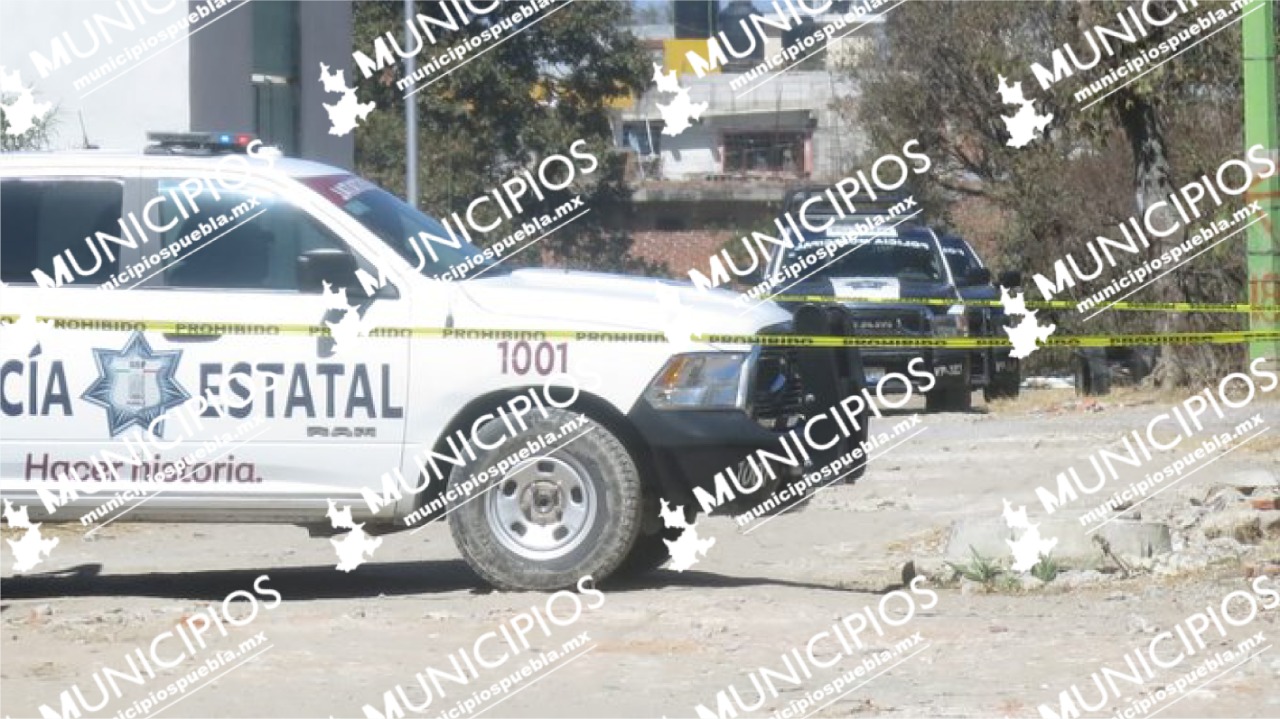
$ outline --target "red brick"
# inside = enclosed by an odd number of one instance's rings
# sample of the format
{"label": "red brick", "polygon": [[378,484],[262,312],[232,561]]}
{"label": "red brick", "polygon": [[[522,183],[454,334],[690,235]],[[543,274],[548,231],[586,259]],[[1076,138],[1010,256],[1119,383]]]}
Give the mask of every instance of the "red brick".
{"label": "red brick", "polygon": [[719,251],[724,245],[737,236],[732,230],[690,230],[672,231],[648,230],[635,232],[632,236],[634,242],[629,252],[633,256],[655,262],[666,264],[673,278],[687,279],[690,269],[700,269],[704,274],[709,273],[709,261],[711,256]]}

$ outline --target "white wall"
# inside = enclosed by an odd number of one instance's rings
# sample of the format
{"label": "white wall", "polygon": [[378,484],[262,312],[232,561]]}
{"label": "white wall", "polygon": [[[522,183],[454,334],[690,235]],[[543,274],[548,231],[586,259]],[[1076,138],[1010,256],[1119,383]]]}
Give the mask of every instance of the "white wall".
{"label": "white wall", "polygon": [[717,151],[718,135],[712,122],[705,120],[700,123],[696,123],[677,137],[662,136],[659,142],[662,159],[662,176],[667,179],[696,179],[706,175],[720,172],[720,159]]}
{"label": "white wall", "polygon": [[[4,0],[0,12],[0,65],[7,74],[19,71],[24,85],[34,88],[36,101],[54,103],[53,148],[64,149],[82,146],[81,113],[91,142],[105,148],[137,150],[145,145],[145,133],[150,130],[184,131],[189,129],[189,59],[187,30],[175,24],[190,11],[186,0]],[[141,43],[143,54],[93,81],[76,88],[76,81]],[[42,76],[32,55],[33,51],[54,62],[53,51],[55,37],[67,48],[67,61]],[[126,18],[134,25],[133,30],[109,23],[123,23]],[[87,57],[77,57],[72,45]]]}
{"label": "white wall", "polygon": [[803,131],[807,129],[808,111],[786,111],[778,113],[765,113],[707,116],[676,137],[662,136],[659,142],[663,164],[663,178],[672,180],[695,179],[722,171],[722,159],[718,148],[724,131]]}
{"label": "white wall", "polygon": [[[832,108],[833,101],[856,98],[856,89],[848,79],[838,74],[824,71],[790,71],[771,80],[750,92],[733,88],[732,83],[742,76],[734,74],[714,74],[701,78],[691,75],[680,76],[680,84],[689,90],[691,102],[708,104],[701,120],[675,138],[663,136],[660,141],[663,163],[663,176],[668,179],[696,179],[706,174],[720,172],[719,139],[721,130],[775,129],[783,131],[812,130],[812,170],[815,181],[838,179],[849,166],[853,157],[865,144],[864,134]],[[657,104],[670,102],[670,96],[657,93],[652,87],[634,105],[618,113],[614,140],[621,142],[621,123],[663,119]]]}

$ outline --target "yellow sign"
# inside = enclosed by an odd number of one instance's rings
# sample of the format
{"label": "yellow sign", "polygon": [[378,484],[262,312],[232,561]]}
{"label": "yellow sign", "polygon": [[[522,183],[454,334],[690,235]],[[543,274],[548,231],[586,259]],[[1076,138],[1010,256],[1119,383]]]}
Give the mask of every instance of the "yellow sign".
{"label": "yellow sign", "polygon": [[[669,39],[663,41],[664,57],[664,73],[674,70],[680,75],[696,74],[688,60],[688,53],[692,52],[703,59],[710,66],[708,43],[707,39]],[[720,67],[716,67],[712,72],[718,73]]]}

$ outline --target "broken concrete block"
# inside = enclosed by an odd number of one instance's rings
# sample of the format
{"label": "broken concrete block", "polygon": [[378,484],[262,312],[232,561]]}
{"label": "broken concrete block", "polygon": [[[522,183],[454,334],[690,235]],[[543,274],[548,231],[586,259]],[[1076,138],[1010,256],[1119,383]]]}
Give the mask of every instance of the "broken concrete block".
{"label": "broken concrete block", "polygon": [[1268,511],[1261,511],[1257,513],[1261,529],[1265,537],[1274,538],[1280,537],[1280,511],[1272,509]]}
{"label": "broken concrete block", "polygon": [[[1085,568],[1106,566],[1108,562],[1092,539],[1096,533],[1109,542],[1114,552],[1122,556],[1151,557],[1173,551],[1169,527],[1163,523],[1119,520],[1110,522],[1093,533],[1087,533],[1078,516],[1057,515],[1039,522],[1039,534],[1045,540],[1057,540],[1049,554],[1062,566]],[[1001,517],[959,520],[952,526],[946,550],[946,558],[960,563],[972,560],[971,547],[985,558],[1000,560],[1007,566],[1012,559],[1012,551],[1007,541],[1019,539],[1022,530],[1011,530]]]}
{"label": "broken concrete block", "polygon": [[1260,488],[1273,488],[1280,487],[1280,477],[1270,470],[1263,468],[1253,468],[1234,472],[1216,480],[1215,484],[1234,487],[1247,494],[1252,494]]}
{"label": "broken concrete block", "polygon": [[1242,544],[1256,544],[1261,541],[1263,534],[1261,526],[1261,515],[1251,509],[1236,509],[1212,514],[1206,517],[1202,525],[1202,530],[1207,540],[1222,537],[1230,538]]}

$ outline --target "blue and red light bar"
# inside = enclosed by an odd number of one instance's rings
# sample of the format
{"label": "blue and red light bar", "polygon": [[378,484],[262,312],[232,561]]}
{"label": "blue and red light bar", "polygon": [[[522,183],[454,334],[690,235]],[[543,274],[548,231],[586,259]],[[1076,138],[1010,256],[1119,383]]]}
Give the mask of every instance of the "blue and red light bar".
{"label": "blue and red light bar", "polygon": [[147,136],[151,144],[144,150],[148,154],[186,154],[201,155],[235,153],[245,153],[250,143],[257,139],[254,133],[212,132],[149,132]]}

